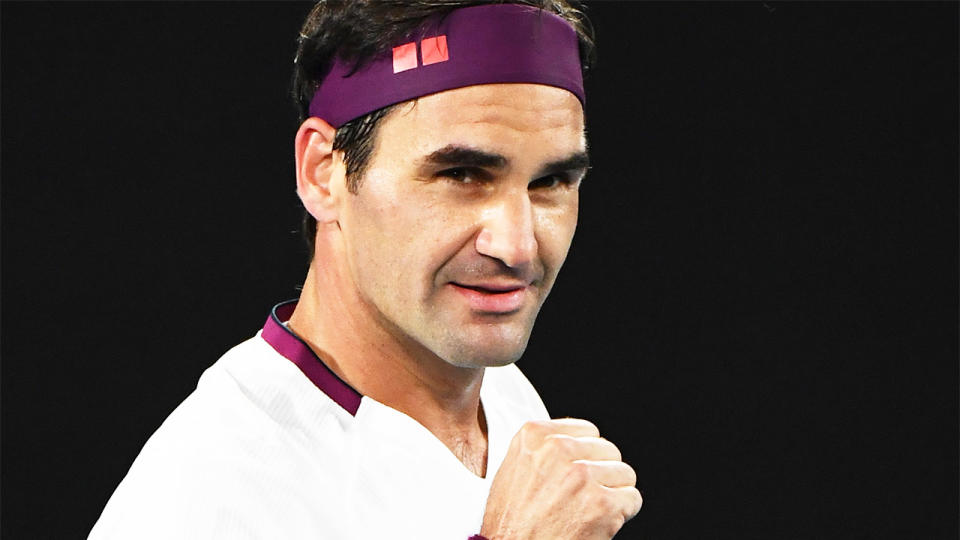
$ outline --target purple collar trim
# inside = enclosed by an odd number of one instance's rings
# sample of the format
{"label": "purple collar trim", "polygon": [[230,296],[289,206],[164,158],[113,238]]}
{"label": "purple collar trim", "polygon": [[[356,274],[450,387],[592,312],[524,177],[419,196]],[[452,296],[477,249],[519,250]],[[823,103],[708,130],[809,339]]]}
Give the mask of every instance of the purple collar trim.
{"label": "purple collar trim", "polygon": [[352,415],[356,415],[362,396],[330,370],[308,345],[284,325],[293,313],[298,300],[290,300],[276,305],[267,319],[260,336],[279,353],[295,364],[314,385]]}
{"label": "purple collar trim", "polygon": [[362,66],[337,57],[323,77],[310,103],[309,115],[322,118],[337,129],[349,121],[381,108],[437,92],[474,85],[496,83],[535,83],[567,89],[583,104],[585,100],[577,33],[569,23],[559,16],[535,7],[510,4],[492,4],[457,9],[442,17],[429,19],[419,31]]}

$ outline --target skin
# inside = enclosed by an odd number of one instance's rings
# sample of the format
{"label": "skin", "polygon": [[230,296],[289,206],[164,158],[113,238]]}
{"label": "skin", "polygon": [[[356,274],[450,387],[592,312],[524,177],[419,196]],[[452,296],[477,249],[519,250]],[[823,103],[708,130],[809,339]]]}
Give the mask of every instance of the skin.
{"label": "skin", "polygon": [[[371,314],[398,341],[410,342],[418,357],[432,356],[452,366],[470,369],[516,362],[524,350],[537,314],[551,287],[568,251],[576,227],[579,179],[585,171],[574,171],[571,184],[544,177],[544,164],[585,152],[582,114],[578,100],[564,90],[536,85],[491,85],[464,88],[429,96],[398,111],[380,127],[379,140],[357,196],[347,198],[339,219],[350,273]],[[517,310],[506,313],[485,313],[471,308],[453,284],[526,285],[526,298]],[[449,153],[457,147],[504,157],[502,165],[468,170]],[[433,163],[427,158],[438,152],[448,155],[443,163]]]}
{"label": "skin", "polygon": [[[482,462],[486,444],[478,398],[484,367],[508,364],[521,357],[536,317],[566,256],[576,227],[579,183],[585,170],[546,170],[547,165],[585,154],[583,110],[578,100],[566,90],[531,84],[498,84],[467,87],[434,94],[402,106],[383,119],[366,173],[356,194],[348,192],[341,153],[330,150],[334,130],[319,118],[305,121],[297,136],[298,192],[306,208],[318,221],[315,256],[291,325],[330,365],[331,369],[364,394],[413,416],[471,463]],[[459,286],[523,287],[518,308],[504,313],[476,310]],[[474,159],[458,159],[459,154],[481,153],[502,158],[481,168]]]}
{"label": "skin", "polygon": [[565,419],[526,423],[512,440],[506,457],[492,484],[486,507],[481,534],[490,540],[551,539],[608,539],[613,537],[625,523],[639,512],[643,499],[635,486],[636,474],[630,466],[622,462],[620,452],[613,443],[600,437],[598,429],[587,420]]}
{"label": "skin", "polygon": [[[340,377],[363,394],[411,416],[433,433],[475,474],[485,476],[487,444],[485,422],[479,396],[484,368],[515,362],[525,350],[535,319],[566,257],[576,228],[580,181],[587,170],[583,111],[576,97],[565,90],[536,84],[491,84],[456,89],[429,95],[395,109],[381,121],[372,157],[356,193],[348,192],[342,153],[331,149],[335,130],[321,118],[310,118],[302,124],[296,138],[297,190],[303,204],[318,222],[315,252],[291,326]],[[485,529],[491,539],[506,530],[516,537],[523,523],[545,522],[560,507],[514,499],[506,490],[536,494],[547,477],[570,474],[564,467],[579,459],[619,460],[619,452],[595,453],[600,436],[579,426],[572,436],[568,425],[546,423],[524,426],[494,482],[505,493],[491,495]],[[533,460],[535,454],[554,451],[554,443],[543,443],[550,433],[575,441],[554,460]],[[601,475],[606,485],[633,486],[631,471],[617,475]],[[615,505],[620,524],[631,516],[632,503]],[[569,489],[557,505],[581,501]],[[500,515],[505,508],[515,509],[509,516]]]}

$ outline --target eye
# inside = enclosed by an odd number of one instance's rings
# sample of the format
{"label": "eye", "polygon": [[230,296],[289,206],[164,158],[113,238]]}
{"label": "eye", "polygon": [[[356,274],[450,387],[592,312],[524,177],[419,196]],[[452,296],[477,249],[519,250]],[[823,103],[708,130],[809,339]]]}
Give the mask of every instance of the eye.
{"label": "eye", "polygon": [[459,184],[468,184],[481,183],[487,178],[482,172],[466,167],[458,167],[443,170],[437,173],[436,176]]}
{"label": "eye", "polygon": [[573,185],[574,181],[566,175],[555,174],[533,180],[529,185],[529,189],[553,189],[561,187],[568,187]]}

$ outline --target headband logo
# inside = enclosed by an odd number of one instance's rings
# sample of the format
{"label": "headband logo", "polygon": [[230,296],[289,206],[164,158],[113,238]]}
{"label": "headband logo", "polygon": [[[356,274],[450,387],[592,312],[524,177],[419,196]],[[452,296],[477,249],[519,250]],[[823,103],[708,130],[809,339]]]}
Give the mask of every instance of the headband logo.
{"label": "headband logo", "polygon": [[422,61],[424,66],[449,60],[447,46],[446,35],[440,35],[435,37],[425,38],[421,43],[421,47]]}
{"label": "headband logo", "polygon": [[[420,46],[420,50],[422,58],[422,65],[425,66],[449,60],[449,56],[447,45],[446,35],[440,35],[422,39]],[[393,55],[393,72],[397,73],[419,67],[417,55],[417,42],[409,42],[392,49]]]}

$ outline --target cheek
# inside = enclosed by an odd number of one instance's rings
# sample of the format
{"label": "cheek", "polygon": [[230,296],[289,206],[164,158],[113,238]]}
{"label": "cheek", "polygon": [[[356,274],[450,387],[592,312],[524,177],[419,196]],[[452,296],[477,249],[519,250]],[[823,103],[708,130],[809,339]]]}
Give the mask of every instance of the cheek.
{"label": "cheek", "polygon": [[537,215],[537,239],[540,255],[544,262],[553,273],[557,272],[567,256],[576,229],[578,217],[578,194],[574,193],[563,205],[546,209]]}
{"label": "cheek", "polygon": [[367,283],[377,282],[390,289],[423,291],[430,287],[438,269],[457,252],[463,243],[464,231],[469,235],[469,212],[462,212],[445,200],[442,193],[436,193],[413,180],[404,185],[397,179],[371,169],[351,206],[350,219],[350,247],[355,263],[355,271]]}
{"label": "cheek", "polygon": [[415,228],[410,225],[417,220],[398,198],[394,180],[387,178],[380,170],[369,169],[357,194],[346,194],[347,200],[341,223],[341,227],[352,270],[360,287],[370,293],[372,288],[386,290],[396,289],[396,281],[400,279],[400,270],[406,267],[403,258],[411,256],[404,247],[413,242],[409,236]]}

